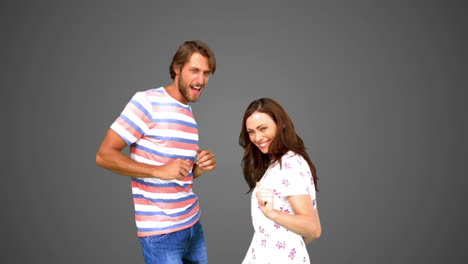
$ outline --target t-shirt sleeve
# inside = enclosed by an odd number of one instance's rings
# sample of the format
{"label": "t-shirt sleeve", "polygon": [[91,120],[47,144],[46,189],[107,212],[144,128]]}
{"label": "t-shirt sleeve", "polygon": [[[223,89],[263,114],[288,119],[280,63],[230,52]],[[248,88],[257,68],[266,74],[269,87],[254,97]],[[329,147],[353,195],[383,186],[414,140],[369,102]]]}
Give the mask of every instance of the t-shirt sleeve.
{"label": "t-shirt sleeve", "polygon": [[140,138],[150,129],[150,125],[152,121],[151,103],[144,92],[137,92],[126,106],[118,118],[114,122],[111,127],[116,133],[120,135],[127,144],[130,145],[137,141]]}
{"label": "t-shirt sleeve", "polygon": [[302,195],[309,194],[312,200],[315,208],[316,202],[315,187],[310,169],[307,163],[301,156],[297,155],[287,157],[283,157],[282,162],[281,174],[279,183],[281,196],[287,196]]}

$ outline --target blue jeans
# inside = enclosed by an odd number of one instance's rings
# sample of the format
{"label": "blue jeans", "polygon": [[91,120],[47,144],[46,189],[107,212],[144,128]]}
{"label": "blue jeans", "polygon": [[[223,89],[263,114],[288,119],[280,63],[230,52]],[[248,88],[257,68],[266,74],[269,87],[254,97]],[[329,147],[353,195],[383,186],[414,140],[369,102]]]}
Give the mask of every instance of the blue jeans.
{"label": "blue jeans", "polygon": [[208,263],[207,251],[202,227],[199,220],[196,224],[189,228],[171,233],[146,237],[140,237],[140,241],[145,261],[148,264],[204,264]]}

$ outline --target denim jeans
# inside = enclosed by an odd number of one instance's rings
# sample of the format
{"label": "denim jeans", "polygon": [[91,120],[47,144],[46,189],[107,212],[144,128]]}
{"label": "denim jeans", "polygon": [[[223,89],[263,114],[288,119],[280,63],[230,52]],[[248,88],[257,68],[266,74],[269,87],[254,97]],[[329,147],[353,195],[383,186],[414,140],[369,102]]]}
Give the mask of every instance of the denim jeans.
{"label": "denim jeans", "polygon": [[148,264],[204,264],[208,263],[207,251],[202,227],[199,220],[196,224],[189,228],[181,230],[171,233],[146,237],[140,237],[140,241],[145,261]]}

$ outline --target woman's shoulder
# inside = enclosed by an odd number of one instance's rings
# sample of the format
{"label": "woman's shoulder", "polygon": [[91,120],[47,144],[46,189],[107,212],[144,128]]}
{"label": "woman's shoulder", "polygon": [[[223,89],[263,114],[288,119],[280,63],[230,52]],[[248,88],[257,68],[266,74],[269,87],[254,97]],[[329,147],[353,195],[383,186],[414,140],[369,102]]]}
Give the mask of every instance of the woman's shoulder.
{"label": "woman's shoulder", "polygon": [[304,158],[299,154],[295,152],[290,150],[291,151],[286,152],[282,157],[283,163],[286,160],[304,160]]}
{"label": "woman's shoulder", "polygon": [[[270,168],[280,169],[284,167],[289,168],[291,164],[292,165],[297,165],[297,164],[301,165],[306,162],[303,157],[299,154],[293,151],[289,151],[282,155],[280,160],[271,163]],[[281,161],[281,165],[280,166],[279,161]]]}
{"label": "woman's shoulder", "polygon": [[289,151],[283,155],[281,161],[283,167],[289,168],[293,167],[300,170],[308,170],[309,166],[307,162],[301,154],[291,151]]}

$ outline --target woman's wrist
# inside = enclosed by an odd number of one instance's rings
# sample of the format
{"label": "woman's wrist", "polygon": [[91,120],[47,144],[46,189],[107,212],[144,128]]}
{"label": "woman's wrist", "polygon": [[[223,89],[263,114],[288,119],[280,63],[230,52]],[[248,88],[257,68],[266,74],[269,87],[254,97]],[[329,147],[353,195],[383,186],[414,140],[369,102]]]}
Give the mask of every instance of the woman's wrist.
{"label": "woman's wrist", "polygon": [[273,209],[269,212],[269,213],[267,217],[271,220],[275,222],[277,222],[279,216],[281,212],[279,210]]}

